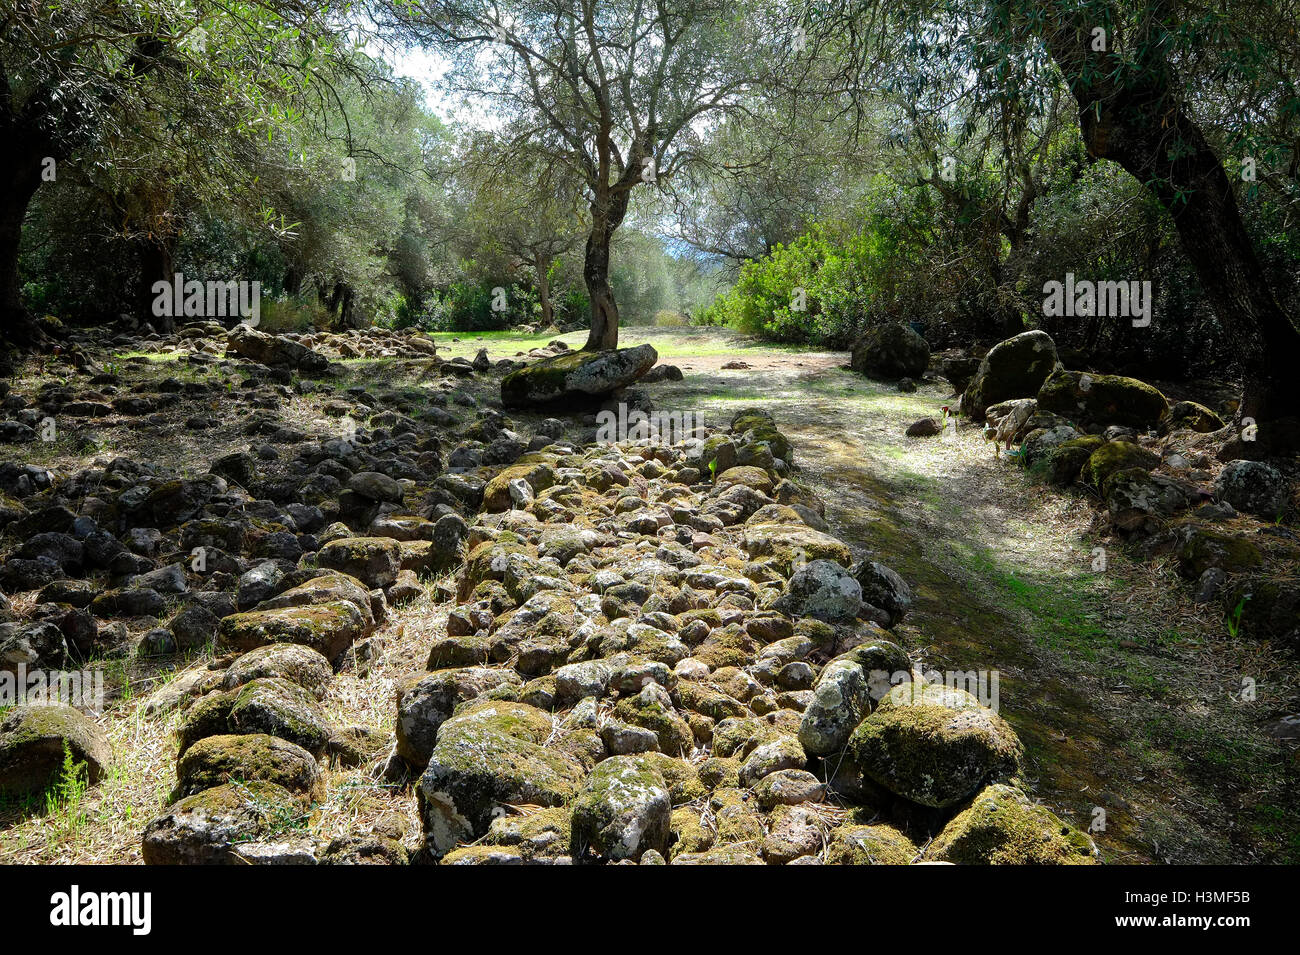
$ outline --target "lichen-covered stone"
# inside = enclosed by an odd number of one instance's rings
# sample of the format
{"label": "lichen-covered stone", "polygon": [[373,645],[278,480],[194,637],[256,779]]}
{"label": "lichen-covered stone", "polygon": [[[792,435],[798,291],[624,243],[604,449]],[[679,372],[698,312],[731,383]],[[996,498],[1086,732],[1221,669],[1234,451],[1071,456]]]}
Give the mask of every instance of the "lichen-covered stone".
{"label": "lichen-covered stone", "polygon": [[309,812],[300,797],[270,782],[225,783],[182,799],[148,824],[143,834],[142,853],[145,863],[151,865],[190,865],[243,864],[239,852],[242,845],[254,842],[277,832],[301,829]]}
{"label": "lichen-covered stone", "polygon": [[577,794],[585,773],[576,759],[545,745],[554,728],[551,715],[524,704],[491,701],[471,704],[442,724],[430,759],[417,790],[426,846],[433,857],[441,857],[461,842],[484,836],[495,813],[505,804],[563,805]]}
{"label": "lichen-covered stone", "polygon": [[853,620],[862,608],[863,604],[861,585],[842,565],[826,560],[813,560],[798,568],[790,578],[782,595],[772,604],[773,608],[794,617],[807,616],[829,622],[844,622]]}
{"label": "lichen-covered stone", "polygon": [[598,764],[587,779],[573,806],[571,840],[576,856],[589,850],[606,859],[639,859],[642,853],[651,849],[665,854],[668,850],[672,804],[667,785],[659,771],[647,761],[635,756],[614,756]]}
{"label": "lichen-covered stone", "polygon": [[870,712],[871,698],[867,675],[861,665],[849,659],[836,659],[824,667],[813,690],[813,699],[802,715],[798,738],[807,753],[817,756],[828,756],[843,749],[853,731]]}
{"label": "lichen-covered stone", "polygon": [[1255,515],[1264,520],[1273,521],[1278,519],[1287,511],[1290,495],[1288,481],[1282,473],[1270,465],[1259,461],[1237,460],[1226,464],[1216,479],[1214,486],[1216,499],[1230,504],[1239,511]]}

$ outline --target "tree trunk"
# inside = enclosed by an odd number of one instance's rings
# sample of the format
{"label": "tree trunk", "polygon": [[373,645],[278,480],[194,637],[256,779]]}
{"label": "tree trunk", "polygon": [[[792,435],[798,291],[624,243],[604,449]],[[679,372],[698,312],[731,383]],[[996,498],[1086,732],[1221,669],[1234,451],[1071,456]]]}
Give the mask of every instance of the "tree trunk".
{"label": "tree trunk", "polygon": [[286,269],[283,281],[285,291],[288,295],[297,296],[301,293],[304,278],[303,273],[299,266],[295,264],[290,264]]}
{"label": "tree trunk", "polygon": [[549,279],[548,275],[550,260],[545,256],[538,256],[535,264],[539,302],[541,309],[541,323],[543,328],[549,327],[553,320],[553,310],[550,297]]}
{"label": "tree trunk", "polygon": [[23,224],[30,203],[41,181],[40,156],[22,155],[6,150],[0,161],[0,341],[17,345],[31,345],[40,338],[40,333],[22,305],[18,266],[18,256]]}
{"label": "tree trunk", "polygon": [[343,283],[341,288],[339,320],[343,328],[362,328],[361,318],[355,308],[355,290],[349,284]]}
{"label": "tree trunk", "polygon": [[1300,334],[1274,298],[1240,215],[1232,187],[1215,152],[1191,117],[1182,110],[1172,92],[1167,66],[1159,63],[1123,68],[1124,75],[1116,81],[1110,75],[1114,63],[1098,63],[1089,48],[1091,32],[1085,25],[1070,23],[1046,29],[1043,41],[1064,75],[1078,104],[1083,141],[1092,157],[1113,160],[1141,182],[1148,183],[1173,220],[1183,248],[1218,319],[1233,341],[1243,372],[1243,396],[1238,415],[1261,421],[1294,416],[1291,379],[1300,363]]}
{"label": "tree trunk", "polygon": [[584,265],[584,280],[590,299],[591,329],[583,350],[594,351],[614,349],[618,347],[619,316],[612,288],[608,281],[611,239],[614,229],[606,221],[595,217],[592,230],[586,242]]}
{"label": "tree trunk", "polygon": [[175,237],[147,240],[140,248],[140,274],[136,297],[137,315],[161,333],[169,333],[175,330],[176,322],[175,314],[180,308],[180,303],[174,303],[173,316],[154,316],[153,311],[154,294],[153,285],[160,279],[172,283],[174,272],[174,256]]}

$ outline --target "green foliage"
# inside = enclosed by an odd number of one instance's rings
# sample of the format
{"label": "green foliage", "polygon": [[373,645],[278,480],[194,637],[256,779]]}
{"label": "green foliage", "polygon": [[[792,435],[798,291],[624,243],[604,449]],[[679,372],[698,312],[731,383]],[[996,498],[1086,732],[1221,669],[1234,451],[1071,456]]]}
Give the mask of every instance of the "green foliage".
{"label": "green foliage", "polygon": [[865,324],[872,302],[880,300],[885,287],[880,265],[888,263],[891,243],[884,223],[869,231],[856,231],[833,224],[818,223],[787,246],[777,245],[769,255],[743,266],[734,289],[718,298],[702,315],[702,323],[727,325],[746,333],[771,338],[778,341],[843,347]]}
{"label": "green foliage", "polygon": [[69,743],[65,740],[63,744],[63,759],[59,774],[45,794],[45,812],[56,831],[65,839],[74,835],[83,827],[87,819],[81,803],[89,786],[87,763],[75,761]]}
{"label": "green foliage", "polygon": [[1251,595],[1247,594],[1242,596],[1226,619],[1226,624],[1230,637],[1235,639],[1238,635],[1240,631],[1240,623],[1247,601],[1251,599]]}

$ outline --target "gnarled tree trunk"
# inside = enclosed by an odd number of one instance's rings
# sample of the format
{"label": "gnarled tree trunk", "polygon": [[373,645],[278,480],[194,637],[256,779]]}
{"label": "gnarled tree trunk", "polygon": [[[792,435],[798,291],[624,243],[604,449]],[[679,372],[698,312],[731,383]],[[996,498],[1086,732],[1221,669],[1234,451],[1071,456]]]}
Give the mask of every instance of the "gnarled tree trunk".
{"label": "gnarled tree trunk", "polygon": [[1114,161],[1143,183],[1148,183],[1173,220],[1183,248],[1218,319],[1233,340],[1243,373],[1243,394],[1238,416],[1262,421],[1295,416],[1292,378],[1300,364],[1300,335],[1272,293],[1240,215],[1233,190],[1217,154],[1172,91],[1169,66],[1159,62],[1122,67],[1119,79],[1110,75],[1116,63],[1091,50],[1091,31],[1088,24],[1056,21],[1045,26],[1042,36],[1050,54],[1062,71],[1078,104],[1082,137],[1091,156]]}
{"label": "gnarled tree trunk", "polygon": [[30,345],[39,338],[39,332],[22,306],[18,267],[18,256],[23,224],[30,203],[41,181],[41,158],[19,141],[0,146],[0,341],[20,345]]}
{"label": "gnarled tree trunk", "polygon": [[591,329],[583,350],[592,351],[614,349],[618,347],[619,317],[616,302],[608,279],[611,241],[613,229],[597,223],[587,239],[584,262],[584,280],[590,298]]}

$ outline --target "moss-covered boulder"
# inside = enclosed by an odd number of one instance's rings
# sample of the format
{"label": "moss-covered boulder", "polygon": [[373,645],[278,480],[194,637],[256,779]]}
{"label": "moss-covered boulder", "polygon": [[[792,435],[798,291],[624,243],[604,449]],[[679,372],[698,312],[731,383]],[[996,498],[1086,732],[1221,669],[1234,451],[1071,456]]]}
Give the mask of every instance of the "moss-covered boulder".
{"label": "moss-covered boulder", "polygon": [[1072,420],[1103,425],[1122,425],[1143,429],[1154,428],[1169,411],[1168,401],[1159,390],[1139,380],[1127,377],[1058,370],[1045,381],[1037,394],[1040,410],[1055,412]]}
{"label": "moss-covered boulder", "polygon": [[746,791],[742,789],[720,789],[709,798],[709,807],[713,815],[713,822],[716,833],[715,845],[739,844],[754,847],[762,840],[765,830],[764,820]]}
{"label": "moss-covered boulder", "polygon": [[310,813],[305,801],[298,795],[268,782],[231,782],[208,789],[182,799],[149,823],[143,834],[142,853],[145,863],[151,865],[202,865],[243,864],[239,849],[266,837],[303,829]]}
{"label": "moss-covered boulder", "polygon": [[1167,414],[1159,423],[1160,434],[1167,434],[1175,430],[1188,429],[1200,433],[1216,432],[1225,426],[1225,422],[1215,412],[1201,404],[1191,401],[1180,401],[1172,404]]}
{"label": "moss-covered boulder", "polygon": [[520,815],[512,814],[499,816],[493,820],[482,843],[487,846],[510,847],[519,851],[525,861],[555,859],[570,855],[571,809],[566,806],[541,809]]}
{"label": "moss-covered boulder", "polygon": [[235,689],[259,678],[278,677],[302,687],[318,700],[323,700],[333,676],[333,670],[328,660],[320,653],[308,647],[291,643],[272,643],[243,654],[227,668],[222,676],[222,687],[227,690]]}
{"label": "moss-covered boulder", "polygon": [[910,839],[891,825],[878,824],[874,825],[848,825],[839,827],[832,831],[826,850],[825,863],[831,865],[908,865],[917,857],[918,849]]}
{"label": "moss-covered boulder", "polygon": [[1216,567],[1228,573],[1239,573],[1257,568],[1263,561],[1263,554],[1258,545],[1250,538],[1222,532],[1200,525],[1192,524],[1180,529],[1181,542],[1177,552],[1180,574],[1188,580],[1197,580],[1209,568]]}
{"label": "moss-covered boulder", "polygon": [[897,795],[924,806],[943,809],[958,804],[991,779],[1012,775],[1018,770],[1022,747],[1013,730],[999,716],[962,689],[912,681],[896,687],[883,697],[875,711],[860,724],[850,738],[849,753],[868,778]]}
{"label": "moss-covered boulder", "polygon": [[648,849],[667,854],[671,824],[671,797],[666,783],[659,771],[648,761],[636,756],[614,756],[599,763],[589,776],[573,805],[571,842],[576,856],[590,851],[605,859],[638,859]]}
{"label": "moss-covered boulder", "polygon": [[926,860],[967,864],[1059,865],[1098,863],[1098,850],[1089,837],[1061,820],[1046,808],[1034,803],[1024,793],[1009,785],[995,784],[984,789],[967,808],[952,819],[931,844],[926,853]]}
{"label": "moss-covered boulder", "polygon": [[961,404],[961,411],[982,423],[990,406],[1006,400],[1034,397],[1050,375],[1060,367],[1056,347],[1050,336],[1040,330],[1030,330],[995,345],[980,362],[978,369],[965,388]]}
{"label": "moss-covered boulder", "polygon": [[501,391],[503,404],[508,407],[526,407],[557,402],[590,401],[632,384],[648,372],[659,358],[656,351],[649,343],[631,348],[592,352],[586,351],[570,351],[537,361],[507,374],[502,380]]}
{"label": "moss-covered boulder", "polygon": [[0,719],[0,794],[22,795],[41,791],[60,779],[63,772],[66,752],[75,764],[84,764],[87,782],[94,784],[99,780],[111,761],[112,751],[101,728],[73,707],[61,704],[14,706]]}
{"label": "moss-covered boulder", "polygon": [[761,408],[747,407],[735,413],[730,423],[730,430],[739,456],[744,448],[760,443],[767,444],[774,457],[793,465],[793,448],[789,440],[777,427],[771,414]]}
{"label": "moss-covered boulder", "polygon": [[891,380],[905,377],[918,378],[925,374],[929,364],[930,350],[926,341],[909,326],[896,323],[889,323],[870,329],[852,345],[850,365],[854,371],[871,377]]}
{"label": "moss-covered boulder", "polygon": [[316,556],[318,566],[339,571],[359,580],[368,588],[382,588],[394,583],[401,568],[401,548],[399,542],[390,538],[370,537],[355,537],[332,541],[321,547]]}
{"label": "moss-covered boulder", "polygon": [[1137,468],[1149,470],[1157,466],[1160,459],[1156,454],[1132,442],[1120,440],[1106,442],[1099,446],[1088,458],[1081,470],[1080,475],[1085,482],[1100,489],[1104,487],[1104,482],[1111,474],[1121,470]]}
{"label": "moss-covered boulder", "polygon": [[829,535],[805,526],[778,524],[745,525],[742,545],[753,559],[761,559],[788,577],[798,564],[820,559],[828,560],[846,567],[852,563],[851,553],[844,543]]}
{"label": "moss-covered boulder", "polygon": [[769,474],[762,468],[737,464],[716,476],[715,488],[719,490],[735,485],[742,485],[765,495],[770,495],[773,489],[773,482]]}
{"label": "moss-covered boulder", "polygon": [[713,846],[715,839],[715,833],[712,827],[705,823],[704,814],[700,807],[688,806],[672,810],[670,832],[671,845],[669,855],[670,860],[682,854],[705,852]]}
{"label": "moss-covered boulder", "polygon": [[545,462],[519,463],[504,469],[489,480],[484,490],[482,505],[483,509],[491,514],[511,510],[512,500],[509,489],[510,483],[516,479],[523,480],[536,493],[554,485],[555,481],[553,468]]}
{"label": "moss-covered boulder", "polygon": [[471,704],[443,724],[417,792],[427,851],[437,859],[452,850],[458,843],[478,838],[487,833],[492,818],[507,804],[563,805],[577,795],[585,773],[576,759],[546,745],[554,729],[551,715],[524,704],[491,701]]}
{"label": "moss-covered boulder", "polygon": [[177,768],[178,783],[173,795],[173,800],[230,782],[267,782],[314,799],[324,795],[323,777],[316,759],[303,748],[286,740],[264,734],[212,736],[202,739],[189,748],[179,762]]}
{"label": "moss-covered boulder", "polygon": [[694,736],[689,724],[677,711],[668,692],[656,683],[649,683],[637,694],[623,698],[617,704],[614,711],[615,717],[624,722],[653,732],[657,738],[660,751],[675,756],[689,753],[694,743]]}
{"label": "moss-covered boulder", "polygon": [[253,609],[262,610],[310,606],[343,601],[353,604],[361,614],[367,630],[375,625],[369,590],[355,576],[331,570],[317,573],[314,577],[275,596],[262,601]]}
{"label": "moss-covered boulder", "polygon": [[300,644],[316,651],[328,660],[335,661],[358,639],[366,635],[367,630],[363,616],[354,604],[346,601],[335,601],[319,605],[265,610],[256,610],[233,614],[222,619],[218,628],[217,647],[229,651],[249,651],[274,643]]}
{"label": "moss-covered boulder", "polygon": [[1072,484],[1079,479],[1083,467],[1095,452],[1107,442],[1101,436],[1089,435],[1067,440],[1048,452],[1045,457],[1044,471],[1049,483],[1063,487]]}
{"label": "moss-covered boulder", "polygon": [[296,743],[318,758],[324,753],[330,737],[329,728],[315,699],[308,691],[282,678],[271,677],[255,679],[235,690],[211,692],[192,706],[179,730],[181,755],[201,739],[216,735],[241,735],[263,733]]}

